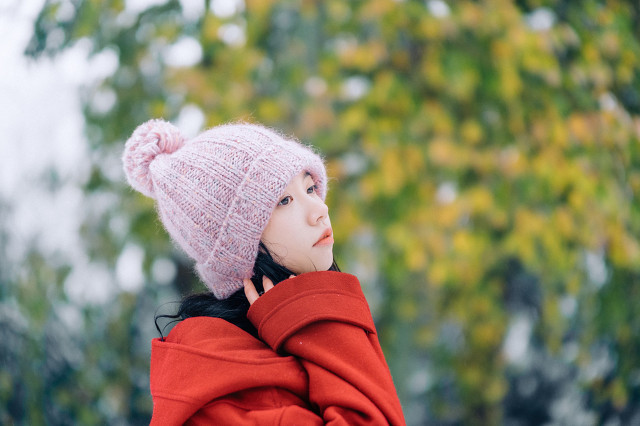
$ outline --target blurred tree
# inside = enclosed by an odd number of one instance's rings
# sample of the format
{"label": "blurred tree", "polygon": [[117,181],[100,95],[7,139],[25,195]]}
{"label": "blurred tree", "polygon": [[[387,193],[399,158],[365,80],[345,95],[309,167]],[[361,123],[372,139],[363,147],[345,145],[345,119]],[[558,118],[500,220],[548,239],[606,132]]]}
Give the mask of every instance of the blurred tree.
{"label": "blurred tree", "polygon": [[[342,268],[359,275],[369,298],[409,424],[539,424],[549,422],[575,424],[631,423],[640,421],[640,322],[632,306],[640,291],[640,89],[640,10],[636,4],[619,0],[571,2],[565,0],[409,1],[206,1],[193,10],[194,2],[170,0],[135,12],[123,1],[47,0],[37,20],[28,55],[54,54],[78,43],[90,44],[92,54],[118,63],[109,76],[84,92],[87,138],[93,150],[93,172],[85,187],[89,203],[116,193],[119,203],[104,203],[86,216],[84,238],[91,260],[113,269],[129,243],[144,248],[144,269],[149,281],[140,292],[121,292],[108,308],[83,306],[84,327],[73,336],[62,335],[54,313],[48,314],[52,301],[69,302],[63,287],[70,271],[35,255],[27,261],[31,272],[11,287],[16,295],[1,293],[23,317],[39,312],[22,331],[10,326],[2,332],[18,335],[11,367],[0,378],[0,397],[7,408],[0,417],[30,424],[42,423],[43,417],[86,423],[144,423],[150,413],[146,376],[150,316],[157,303],[198,287],[187,263],[158,229],[152,202],[127,190],[121,175],[114,172],[124,141],[140,122],[159,116],[188,123],[201,117],[208,126],[231,120],[256,120],[292,133],[325,152],[333,182],[329,198]],[[152,272],[161,258],[170,258],[178,266],[173,288],[159,287]],[[73,341],[78,351],[52,366],[47,356],[66,346]],[[42,292],[42,281],[58,282],[57,291]],[[42,381],[39,366],[52,375]]]}

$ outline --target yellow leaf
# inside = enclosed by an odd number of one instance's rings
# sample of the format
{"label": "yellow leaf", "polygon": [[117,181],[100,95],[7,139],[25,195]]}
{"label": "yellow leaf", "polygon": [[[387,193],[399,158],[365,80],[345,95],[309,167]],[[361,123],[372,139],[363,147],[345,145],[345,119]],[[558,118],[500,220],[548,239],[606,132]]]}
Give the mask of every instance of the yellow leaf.
{"label": "yellow leaf", "polygon": [[421,269],[426,265],[427,261],[426,254],[423,246],[419,240],[413,240],[409,245],[405,253],[405,259],[407,267],[410,271],[417,271]]}
{"label": "yellow leaf", "polygon": [[446,265],[441,261],[432,262],[427,272],[427,278],[431,284],[435,287],[439,287],[443,285],[447,281],[448,275],[448,269]]}
{"label": "yellow leaf", "polygon": [[519,96],[521,92],[522,86],[521,80],[517,70],[513,64],[507,64],[499,68],[501,94],[508,100],[515,99]]}
{"label": "yellow leaf", "polygon": [[462,256],[468,255],[473,252],[474,246],[473,238],[468,231],[456,231],[453,237],[453,250],[458,254]]}
{"label": "yellow leaf", "polygon": [[397,149],[390,149],[385,152],[382,157],[380,167],[380,173],[382,192],[387,195],[395,195],[405,183],[405,176],[403,163],[399,157]]}
{"label": "yellow leaf", "polygon": [[478,186],[471,189],[467,195],[470,202],[472,212],[476,214],[481,214],[486,213],[492,210],[493,206],[493,195],[486,186]]}
{"label": "yellow leaf", "polygon": [[428,155],[430,160],[435,164],[440,166],[453,167],[458,163],[459,157],[459,153],[456,149],[455,145],[448,140],[443,138],[438,138],[430,141],[428,148]]}
{"label": "yellow leaf", "polygon": [[283,110],[279,104],[273,99],[266,98],[262,98],[259,102],[257,106],[257,114],[263,121],[268,122],[278,122],[283,118],[282,114]]}
{"label": "yellow leaf", "polygon": [[621,410],[627,406],[628,402],[628,395],[626,387],[624,383],[621,378],[617,378],[613,383],[611,389],[611,398],[614,406],[619,410]]}
{"label": "yellow leaf", "polygon": [[465,120],[462,125],[461,130],[461,135],[464,141],[468,142],[474,145],[481,141],[483,134],[483,130],[478,121],[474,120]]}

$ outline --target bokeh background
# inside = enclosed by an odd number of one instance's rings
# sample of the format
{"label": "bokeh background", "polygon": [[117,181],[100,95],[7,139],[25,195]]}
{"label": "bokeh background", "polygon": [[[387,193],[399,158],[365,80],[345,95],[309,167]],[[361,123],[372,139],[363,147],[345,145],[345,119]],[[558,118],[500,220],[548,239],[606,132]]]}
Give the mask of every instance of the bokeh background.
{"label": "bokeh background", "polygon": [[420,0],[323,1],[217,0],[5,0],[0,5],[0,424],[148,424],[152,408],[148,383],[150,339],[156,336],[154,313],[171,313],[182,296],[202,289],[187,258],[171,244],[156,217],[152,201],[127,188],[119,160],[124,142],[138,124],[157,116],[176,122],[188,136],[219,123],[242,120],[266,123],[315,146],[325,155],[331,180],[328,202],[336,237],[336,256],[343,270],[358,275],[368,298],[409,425],[639,425],[640,417],[640,3],[620,0]]}

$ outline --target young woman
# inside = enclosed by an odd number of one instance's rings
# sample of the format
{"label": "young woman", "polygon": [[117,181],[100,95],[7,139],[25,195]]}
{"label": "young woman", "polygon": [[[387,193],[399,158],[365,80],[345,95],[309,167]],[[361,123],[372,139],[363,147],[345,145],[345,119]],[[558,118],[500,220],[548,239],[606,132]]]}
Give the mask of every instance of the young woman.
{"label": "young woman", "polygon": [[174,318],[181,320],[166,337],[152,340],[150,387],[154,405],[151,423],[159,425],[191,424],[196,425],[361,425],[401,425],[405,422],[389,370],[380,347],[369,308],[355,276],[340,272],[333,259],[333,234],[325,200],[327,177],[322,160],[311,149],[260,125],[234,124],[215,127],[186,142],[176,127],[162,120],[152,120],[138,127],[127,142],[123,158],[127,179],[133,188],[155,199],[160,219],[175,242],[195,261],[197,271],[210,292],[185,298]]}

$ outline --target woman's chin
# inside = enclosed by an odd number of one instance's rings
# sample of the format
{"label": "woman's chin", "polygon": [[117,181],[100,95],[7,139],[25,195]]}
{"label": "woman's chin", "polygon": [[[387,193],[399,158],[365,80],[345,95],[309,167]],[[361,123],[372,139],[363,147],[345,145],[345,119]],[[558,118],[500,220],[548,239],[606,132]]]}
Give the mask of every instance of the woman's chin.
{"label": "woman's chin", "polygon": [[333,256],[329,257],[331,258],[326,259],[322,259],[322,261],[317,265],[317,271],[326,271],[330,269],[333,263]]}
{"label": "woman's chin", "polygon": [[333,256],[329,259],[317,259],[316,262],[307,264],[303,266],[295,267],[297,266],[289,266],[285,265],[288,269],[292,271],[295,275],[299,275],[304,273],[313,272],[326,271],[330,269],[333,263]]}

